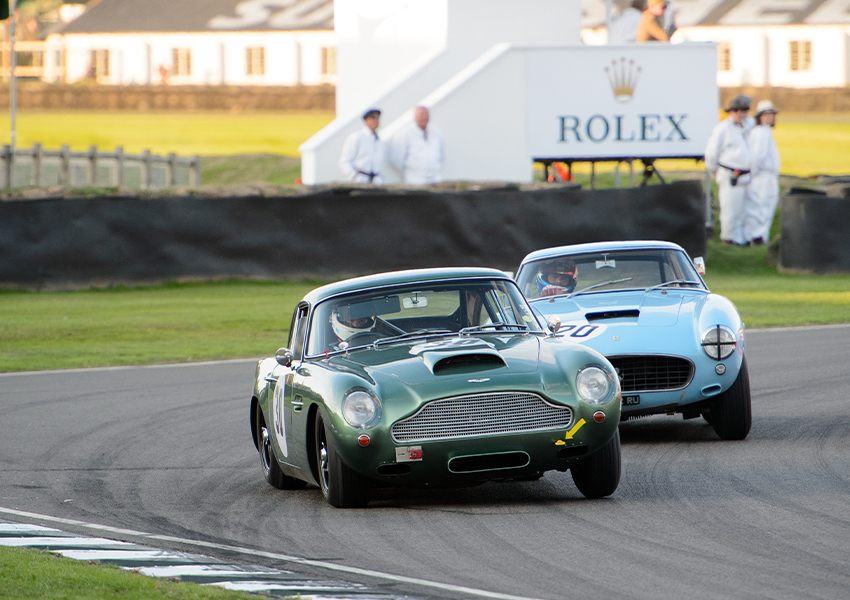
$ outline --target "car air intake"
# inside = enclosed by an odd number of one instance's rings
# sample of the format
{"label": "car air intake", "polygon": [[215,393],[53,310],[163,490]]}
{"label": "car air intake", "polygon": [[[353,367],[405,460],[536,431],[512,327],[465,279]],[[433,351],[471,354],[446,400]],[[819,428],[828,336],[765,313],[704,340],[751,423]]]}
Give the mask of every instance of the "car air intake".
{"label": "car air intake", "polygon": [[521,468],[527,466],[530,462],[530,457],[526,452],[513,452],[479,455],[455,457],[448,462],[449,471],[455,473],[466,473]]}
{"label": "car air intake", "polygon": [[633,356],[607,357],[615,368],[620,378],[622,394],[653,391],[679,390],[687,386],[693,377],[694,367],[692,362],[683,358],[660,355],[641,355]]}
{"label": "car air intake", "polygon": [[637,319],[640,314],[640,310],[611,310],[613,311],[608,311],[592,313],[586,313],[585,318],[589,321],[607,320],[620,319],[627,319],[625,318]]}
{"label": "car air intake", "polygon": [[442,375],[463,373],[467,373],[504,367],[506,366],[503,360],[499,355],[486,353],[473,353],[449,356],[440,360],[433,365],[433,373],[436,375]]}
{"label": "car air intake", "polygon": [[558,429],[568,429],[573,419],[573,410],[569,407],[550,404],[537,395],[523,392],[498,392],[455,397],[429,402],[412,416],[394,423],[391,429],[393,439],[397,442],[404,443],[423,441],[458,439],[483,436]]}

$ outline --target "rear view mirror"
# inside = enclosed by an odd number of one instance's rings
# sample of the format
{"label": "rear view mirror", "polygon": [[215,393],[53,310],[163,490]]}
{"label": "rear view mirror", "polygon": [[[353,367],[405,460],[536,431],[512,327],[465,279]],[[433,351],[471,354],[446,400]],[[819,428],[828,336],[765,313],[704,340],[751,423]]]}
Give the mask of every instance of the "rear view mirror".
{"label": "rear view mirror", "polygon": [[411,297],[404,297],[402,300],[402,306],[406,309],[419,309],[424,308],[428,306],[428,301],[427,297],[419,295],[418,293],[414,293]]}

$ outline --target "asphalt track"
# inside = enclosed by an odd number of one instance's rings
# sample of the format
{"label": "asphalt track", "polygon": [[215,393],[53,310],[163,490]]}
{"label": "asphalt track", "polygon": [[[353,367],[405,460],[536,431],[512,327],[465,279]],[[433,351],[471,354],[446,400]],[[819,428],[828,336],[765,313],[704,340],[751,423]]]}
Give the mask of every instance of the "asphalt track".
{"label": "asphalt track", "polygon": [[[530,598],[552,600],[579,598],[680,599],[753,598],[850,598],[850,325],[749,332],[747,346],[753,395],[753,430],[744,442],[721,442],[703,420],[657,417],[622,424],[623,478],[613,497],[596,501],[583,500],[568,474],[552,473],[535,482],[492,484],[457,491],[379,491],[367,510],[338,510],[327,505],[316,488],[294,492],[278,491],[265,484],[249,433],[247,408],[254,362],[248,361],[0,375],[0,504],[2,508],[66,519],[63,530],[91,535],[87,522],[120,529],[98,534],[138,542],[137,531],[152,534],[145,542],[169,549],[195,552],[366,584],[373,589],[422,598]],[[35,522],[6,512],[0,518]]]}

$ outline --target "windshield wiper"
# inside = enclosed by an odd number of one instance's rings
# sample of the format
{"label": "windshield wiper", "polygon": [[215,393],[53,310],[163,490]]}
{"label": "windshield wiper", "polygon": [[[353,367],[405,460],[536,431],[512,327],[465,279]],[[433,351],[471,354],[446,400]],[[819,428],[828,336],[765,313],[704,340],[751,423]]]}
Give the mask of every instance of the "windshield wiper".
{"label": "windshield wiper", "polygon": [[644,292],[648,292],[657,289],[664,288],[668,286],[675,285],[692,285],[701,286],[700,282],[688,280],[680,280],[673,280],[669,281],[646,288]]}
{"label": "windshield wiper", "polygon": [[388,343],[394,343],[400,341],[411,339],[422,338],[439,335],[453,334],[454,332],[449,329],[421,329],[390,337],[382,338],[378,340],[374,343],[375,347]]}
{"label": "windshield wiper", "polygon": [[502,330],[506,329],[527,332],[528,330],[528,326],[521,324],[511,324],[500,322],[493,323],[467,327],[460,330],[460,335],[467,335],[470,333],[479,332],[483,332],[491,329]]}
{"label": "windshield wiper", "polygon": [[619,283],[630,281],[633,278],[631,277],[603,282],[598,283],[578,291],[571,293],[568,297],[582,294],[598,288]]}

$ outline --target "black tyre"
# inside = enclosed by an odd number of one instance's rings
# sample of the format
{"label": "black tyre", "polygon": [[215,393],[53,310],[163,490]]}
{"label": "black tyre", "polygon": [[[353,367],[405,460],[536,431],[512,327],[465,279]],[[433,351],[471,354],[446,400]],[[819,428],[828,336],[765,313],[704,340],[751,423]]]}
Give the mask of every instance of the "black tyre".
{"label": "black tyre", "polygon": [[614,493],[618,486],[621,473],[621,451],[619,431],[617,430],[609,442],[599,450],[592,455],[570,468],[575,485],[586,498],[593,499],[608,496]]}
{"label": "black tyre", "polygon": [[276,459],[271,445],[270,432],[266,426],[262,412],[259,406],[257,408],[257,437],[262,468],[265,480],[272,486],[278,489],[304,489],[306,486],[306,482],[288,476],[283,473]]}
{"label": "black tyre", "polygon": [[367,506],[369,497],[369,487],[366,479],[343,463],[335,449],[332,437],[328,435],[323,417],[320,412],[316,420],[316,453],[319,484],[323,494],[328,503],[338,508],[362,508]]}
{"label": "black tyre", "polygon": [[724,440],[742,440],[746,438],[750,430],[752,421],[751,412],[751,399],[750,386],[746,358],[744,358],[738,376],[732,386],[725,392],[719,395],[714,401],[710,409],[711,419],[710,423],[719,437]]}

